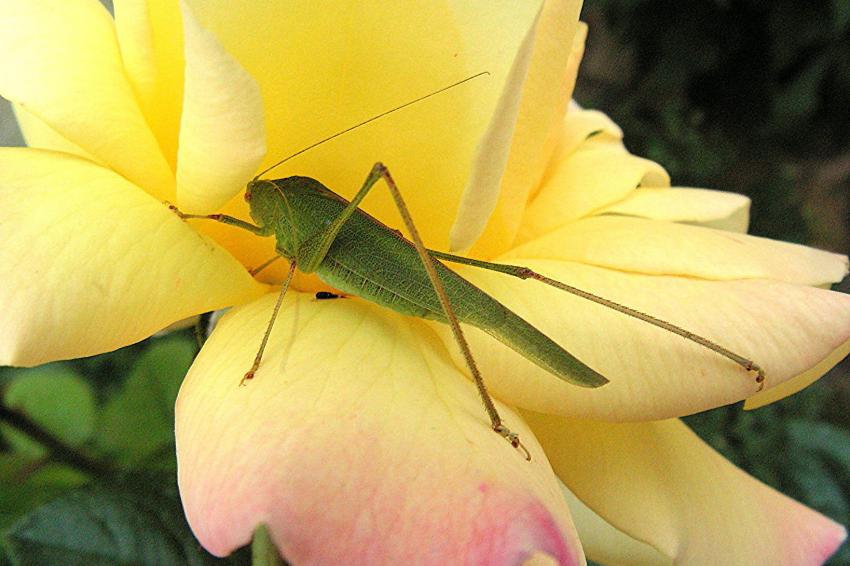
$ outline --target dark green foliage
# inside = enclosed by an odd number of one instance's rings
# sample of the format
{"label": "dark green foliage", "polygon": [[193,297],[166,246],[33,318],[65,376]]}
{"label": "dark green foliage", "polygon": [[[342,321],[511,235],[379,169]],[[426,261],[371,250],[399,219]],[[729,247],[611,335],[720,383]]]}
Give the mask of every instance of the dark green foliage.
{"label": "dark green foliage", "polygon": [[96,443],[99,449],[126,465],[134,466],[170,458],[174,440],[174,404],[180,384],[194,358],[196,347],[194,341],[182,338],[161,340],[156,347],[144,351],[133,366],[121,390],[106,401],[102,408],[99,428]]}
{"label": "dark green foliage", "polygon": [[66,465],[55,463],[45,463],[31,471],[33,462],[19,456],[4,453],[0,462],[0,477],[3,481],[3,488],[0,492],[0,529],[5,529],[22,515],[41,504],[51,500],[64,492],[84,484],[89,480],[87,475]]}
{"label": "dark green foliage", "polygon": [[625,130],[627,147],[660,163],[668,169],[676,184],[702,186],[747,193],[753,200],[752,232],[757,234],[811,244],[846,253],[850,250],[850,111],[850,8],[845,0],[773,0],[701,0],[689,3],[669,0],[586,0],[583,16],[591,25],[586,57],[576,95],[580,103],[605,110]]}
{"label": "dark green foliage", "polygon": [[53,438],[55,445],[35,442],[6,423],[0,429],[0,484],[0,529],[3,533],[0,566],[58,565],[164,565],[250,564],[250,552],[246,549],[222,561],[206,553],[194,539],[184,517],[175,483],[174,403],[181,382],[198,348],[189,332],[158,338],[109,354],[83,360],[51,364],[31,370],[0,369],[5,409],[22,418],[23,429]]}
{"label": "dark green foliage", "polygon": [[[37,508],[20,519],[5,535],[12,562],[21,566],[65,565],[72,566],[158,566],[173,565],[200,566],[218,564],[248,564],[245,553],[227,560],[218,560],[202,550],[192,536],[185,522],[175,488],[171,488],[172,478],[139,476],[116,483],[92,486],[73,491]],[[168,489],[158,486],[164,482]]]}
{"label": "dark green foliage", "polygon": [[[91,438],[95,430],[95,399],[91,388],[85,379],[64,364],[48,364],[48,365],[19,372],[16,377],[6,388],[2,395],[3,404],[9,408],[26,414],[65,443],[74,447],[81,445]],[[46,451],[42,445],[7,425],[0,425],[0,430],[5,441],[20,455],[32,458],[37,458],[45,455]]]}

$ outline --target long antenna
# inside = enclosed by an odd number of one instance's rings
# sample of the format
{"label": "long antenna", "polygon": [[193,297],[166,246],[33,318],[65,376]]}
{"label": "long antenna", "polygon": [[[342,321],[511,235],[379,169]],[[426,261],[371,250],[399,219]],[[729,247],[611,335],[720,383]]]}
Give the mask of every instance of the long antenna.
{"label": "long antenna", "polygon": [[306,147],[292,154],[264,170],[254,177],[255,181],[273,169],[294,158],[322,144],[334,139],[360,127],[407,107],[422,101],[484,75],[489,75],[489,72],[483,71],[435,91],[405,103],[399,106],[376,115],[355,125],[351,126]]}

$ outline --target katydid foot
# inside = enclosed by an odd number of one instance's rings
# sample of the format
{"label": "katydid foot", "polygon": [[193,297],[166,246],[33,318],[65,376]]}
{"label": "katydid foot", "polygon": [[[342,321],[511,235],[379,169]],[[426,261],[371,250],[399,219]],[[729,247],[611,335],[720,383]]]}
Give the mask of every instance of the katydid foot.
{"label": "katydid foot", "polygon": [[518,434],[511,431],[504,424],[500,423],[493,426],[492,429],[497,433],[508,441],[511,445],[522,453],[527,461],[531,461],[531,456],[528,450],[520,440]]}

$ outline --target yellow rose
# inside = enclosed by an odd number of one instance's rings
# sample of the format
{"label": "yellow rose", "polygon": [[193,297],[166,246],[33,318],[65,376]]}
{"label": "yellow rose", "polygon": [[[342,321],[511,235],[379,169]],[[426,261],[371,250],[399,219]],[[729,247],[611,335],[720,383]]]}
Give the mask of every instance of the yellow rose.
{"label": "yellow rose", "polygon": [[[211,309],[239,305],[222,319],[189,372],[178,399],[176,425],[181,495],[191,526],[205,548],[221,556],[248,542],[256,526],[266,523],[280,551],[293,563],[517,563],[534,559],[581,565],[585,552],[605,562],[646,564],[808,564],[823,562],[845,537],[843,528],[745,475],[697,439],[676,417],[747,398],[752,407],[789,395],[821,376],[850,350],[850,297],[820,288],[847,274],[846,257],[745,235],[748,202],[740,196],[671,187],[663,168],[624,150],[619,129],[600,113],[568,106],[585,36],[575,0],[549,1],[543,7],[487,2],[191,2],[116,0],[114,22],[95,0],[1,0],[0,5],[0,94],[13,101],[29,147],[0,150],[0,295],[4,309],[0,362],[25,366],[108,351],[144,338],[173,322]],[[357,299],[314,302],[315,278],[300,278],[286,300],[257,377],[246,388],[236,386],[256,351],[276,296],[266,284],[280,281],[281,266],[256,281],[246,272],[273,254],[273,241],[209,222],[183,223],[161,201],[175,201],[188,212],[247,215],[239,191],[255,172],[315,140],[483,69],[491,75],[363,128],[289,163],[275,173],[310,175],[350,198],[377,159],[390,165],[429,247],[468,248],[475,257],[520,264],[685,327],[759,362],[767,370],[767,388],[760,394],[740,366],[678,337],[554,289],[467,268],[457,269],[612,380],[592,391],[563,383],[484,335],[470,329],[470,343],[508,426],[520,433],[533,456],[531,464],[492,431],[446,327],[402,316]],[[400,224],[388,193],[377,188],[364,208],[391,226]]]}

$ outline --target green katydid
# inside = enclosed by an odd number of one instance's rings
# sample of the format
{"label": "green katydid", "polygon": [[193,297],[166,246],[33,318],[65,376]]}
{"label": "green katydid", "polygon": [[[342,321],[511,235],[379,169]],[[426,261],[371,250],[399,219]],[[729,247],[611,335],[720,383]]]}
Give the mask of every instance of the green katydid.
{"label": "green katydid", "polygon": [[[201,215],[185,214],[172,205],[171,209],[183,219],[210,219],[249,231],[259,236],[276,238],[276,256],[250,272],[255,274],[277,259],[288,259],[290,267],[253,364],[240,383],[252,379],[259,366],[275,320],[296,269],[314,274],[346,295],[357,296],[404,314],[438,321],[449,324],[475,382],[491,424],[491,428],[530,457],[517,435],[505,426],[488,392],[460,326],[460,322],[478,327],[558,378],[583,387],[600,387],[609,380],[576,358],[539,330],[483,291],[444,265],[440,260],[492,270],[523,279],[533,279],[597,303],[666,330],[705,347],[756,373],[760,390],[765,378],[763,370],[753,362],[700,336],[664,321],[546,277],[526,267],[492,263],[426,249],[389,170],[381,163],[375,164],[358,192],[350,202],[312,178],[296,176],[272,180],[258,179],[271,169],[308,150],[355,128],[474,78],[469,78],[407,103],[333,135],[290,156],[262,172],[247,184],[244,196],[255,224],[222,214]],[[388,187],[410,235],[411,241],[360,209],[359,205],[373,186],[383,179]]]}

